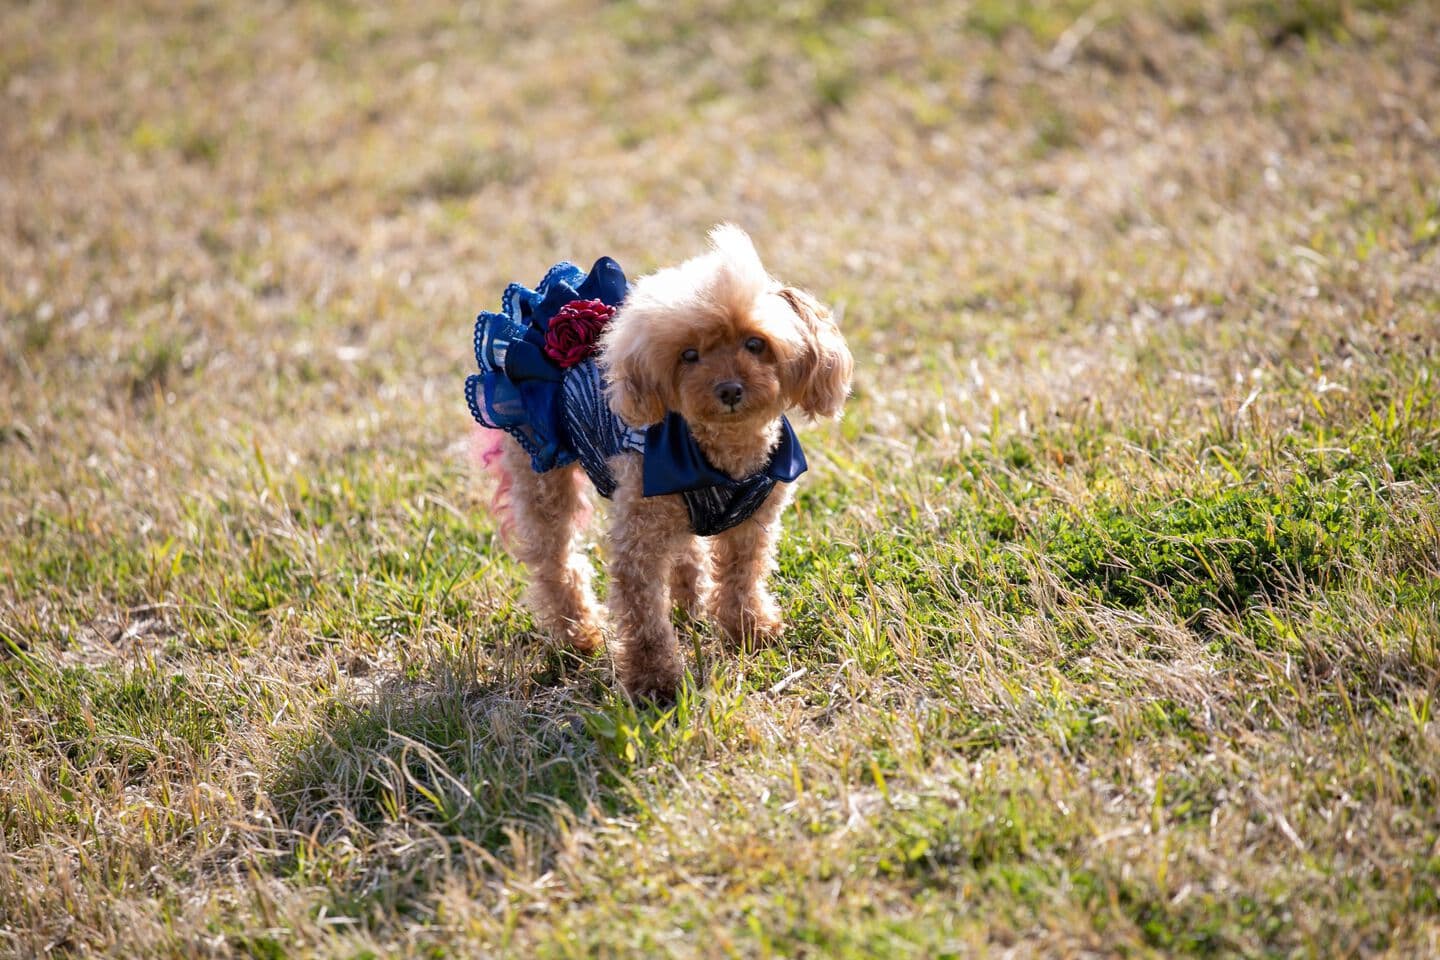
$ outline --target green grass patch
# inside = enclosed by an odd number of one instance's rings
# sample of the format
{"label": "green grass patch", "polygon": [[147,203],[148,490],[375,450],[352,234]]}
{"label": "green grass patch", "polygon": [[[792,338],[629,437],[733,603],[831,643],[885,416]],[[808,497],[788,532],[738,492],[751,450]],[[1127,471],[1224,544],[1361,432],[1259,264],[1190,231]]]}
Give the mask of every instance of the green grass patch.
{"label": "green grass patch", "polygon": [[1102,499],[1089,514],[1063,517],[1052,522],[1046,536],[1046,556],[1071,582],[1095,600],[1123,608],[1142,609],[1164,595],[1181,615],[1189,616],[1209,607],[1237,613],[1255,599],[1275,595],[1305,583],[1323,583],[1346,562],[1378,550],[1377,536],[1389,516],[1375,489],[1362,478],[1351,476],[1322,485],[1299,479],[1277,489],[1235,489],[1170,500],[1153,499],[1129,506]]}
{"label": "green grass patch", "polygon": [[1273,44],[1279,44],[1291,38],[1344,39],[1354,25],[1356,14],[1390,14],[1402,9],[1412,0],[1233,0],[1226,5],[1229,15],[1256,28]]}
{"label": "green grass patch", "polygon": [[44,726],[32,728],[31,734],[38,742],[53,743],[74,767],[82,769],[97,762],[118,767],[131,780],[142,777],[148,767],[157,760],[183,757],[189,761],[205,760],[231,733],[252,707],[233,691],[185,674],[167,672],[154,663],[118,670],[92,670],[80,667],[58,667],[34,658],[22,657],[0,662],[0,682],[9,692],[13,708],[31,711],[45,720]]}

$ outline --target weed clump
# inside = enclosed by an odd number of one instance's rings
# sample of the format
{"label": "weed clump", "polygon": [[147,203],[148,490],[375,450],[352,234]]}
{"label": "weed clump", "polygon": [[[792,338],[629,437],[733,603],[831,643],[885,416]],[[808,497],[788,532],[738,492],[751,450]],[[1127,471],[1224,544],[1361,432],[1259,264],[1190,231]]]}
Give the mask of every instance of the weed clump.
{"label": "weed clump", "polygon": [[1061,516],[1051,522],[1045,549],[1049,560],[1073,584],[1111,606],[1141,609],[1162,593],[1168,595],[1178,612],[1188,617],[1210,607],[1239,611],[1257,597],[1271,596],[1297,584],[1327,577],[1349,560],[1369,553],[1385,512],[1374,493],[1355,477],[1324,484],[1300,478],[1279,489],[1233,489],[1172,501],[1152,500],[1129,506],[1103,501],[1089,517]]}

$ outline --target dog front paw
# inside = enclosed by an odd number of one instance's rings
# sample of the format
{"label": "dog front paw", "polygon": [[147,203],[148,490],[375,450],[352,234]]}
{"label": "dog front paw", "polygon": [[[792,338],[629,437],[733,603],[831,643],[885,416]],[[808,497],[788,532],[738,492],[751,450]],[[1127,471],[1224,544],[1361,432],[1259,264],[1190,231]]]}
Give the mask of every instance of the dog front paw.
{"label": "dog front paw", "polygon": [[594,654],[604,647],[604,633],[598,622],[586,621],[566,623],[561,631],[563,640],[575,651],[583,655]]}
{"label": "dog front paw", "polygon": [[689,552],[682,554],[672,569],[670,580],[671,605],[679,608],[690,620],[698,622],[704,620],[711,606],[711,600],[715,587],[709,571],[709,558],[702,548],[692,546]]}
{"label": "dog front paw", "polygon": [[692,621],[699,622],[704,620],[710,607],[710,602],[708,584],[688,582],[672,586],[672,598],[674,606],[678,608]]}
{"label": "dog front paw", "polygon": [[616,674],[622,686],[631,699],[667,703],[673,702],[683,677],[684,662],[672,637],[630,638],[620,637],[615,659]]}
{"label": "dog front paw", "polygon": [[674,703],[683,675],[683,666],[678,655],[673,661],[648,663],[644,668],[631,667],[619,669],[619,679],[626,693],[635,701],[646,701],[661,705]]}
{"label": "dog front paw", "polygon": [[775,643],[784,632],[784,622],[778,606],[768,594],[740,601],[720,602],[719,626],[729,645],[749,651],[756,650]]}

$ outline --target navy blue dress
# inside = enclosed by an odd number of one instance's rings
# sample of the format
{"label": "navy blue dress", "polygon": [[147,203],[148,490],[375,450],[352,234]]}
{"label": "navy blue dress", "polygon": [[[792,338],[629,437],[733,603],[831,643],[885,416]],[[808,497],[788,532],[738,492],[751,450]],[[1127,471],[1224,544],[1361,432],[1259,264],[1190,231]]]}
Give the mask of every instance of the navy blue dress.
{"label": "navy blue dress", "polygon": [[644,430],[630,426],[611,410],[604,396],[602,372],[593,358],[564,370],[544,352],[545,334],[551,319],[571,300],[595,300],[618,308],[628,291],[628,282],[616,261],[601,257],[587,274],[568,262],[554,265],[535,291],[513,283],[504,292],[501,313],[480,312],[474,328],[474,349],[480,372],[467,378],[464,392],[473,417],[483,426],[507,431],[526,450],[537,473],[578,461],[602,497],[611,497],[617,485],[607,460],[630,451],[643,455],[643,496],[680,495],[686,505],[692,532],[703,537],[718,534],[750,518],[778,482],[793,482],[807,467],[803,452],[788,420],[782,417],[781,436],[766,466],[749,477],[734,479],[708,463],[682,416],[674,412]]}

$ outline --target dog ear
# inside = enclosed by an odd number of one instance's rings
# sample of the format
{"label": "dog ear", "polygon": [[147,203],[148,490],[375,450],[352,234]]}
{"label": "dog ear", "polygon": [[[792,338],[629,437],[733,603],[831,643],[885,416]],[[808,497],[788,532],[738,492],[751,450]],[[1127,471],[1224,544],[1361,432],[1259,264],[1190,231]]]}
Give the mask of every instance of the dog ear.
{"label": "dog ear", "polygon": [[650,364],[650,357],[643,344],[633,339],[617,339],[607,341],[600,362],[606,385],[606,397],[612,410],[632,426],[645,426],[659,421],[665,416],[666,406],[660,381]]}
{"label": "dog ear", "polygon": [[838,418],[850,388],[853,370],[853,358],[829,311],[809,294],[796,288],[784,287],[778,292],[800,319],[805,342],[805,350],[797,362],[793,400],[805,413],[814,418]]}

